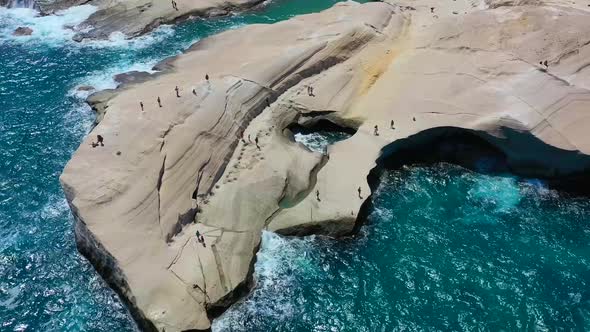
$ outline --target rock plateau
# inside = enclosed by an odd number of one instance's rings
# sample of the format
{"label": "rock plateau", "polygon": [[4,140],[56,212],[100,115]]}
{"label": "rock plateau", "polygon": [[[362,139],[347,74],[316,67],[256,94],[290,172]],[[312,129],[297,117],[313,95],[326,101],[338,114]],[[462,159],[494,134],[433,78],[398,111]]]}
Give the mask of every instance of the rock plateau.
{"label": "rock plateau", "polygon": [[[253,264],[264,228],[284,234],[349,235],[362,219],[361,208],[371,193],[367,178],[379,157],[394,157],[401,146],[443,138],[447,129],[467,131],[481,137],[506,155],[513,172],[549,178],[585,174],[590,166],[590,140],[585,132],[590,126],[590,12],[565,2],[450,2],[444,5],[419,0],[406,3],[341,3],[321,13],[301,16],[274,25],[253,25],[213,36],[196,43],[185,53],[158,65],[159,73],[126,82],[117,89],[90,96],[95,109],[100,110],[99,123],[73,156],[60,178],[75,218],[76,241],[80,250],[123,299],[143,331],[209,330],[211,320],[252,287]],[[312,152],[292,140],[288,128],[294,123],[306,124],[323,119],[358,130],[352,137],[329,147],[326,155]],[[96,135],[103,135],[105,147],[91,147]],[[205,247],[195,239],[197,229],[205,238]],[[175,95],[174,87],[180,87],[180,98]],[[307,93],[307,86],[313,86],[313,96]]]}

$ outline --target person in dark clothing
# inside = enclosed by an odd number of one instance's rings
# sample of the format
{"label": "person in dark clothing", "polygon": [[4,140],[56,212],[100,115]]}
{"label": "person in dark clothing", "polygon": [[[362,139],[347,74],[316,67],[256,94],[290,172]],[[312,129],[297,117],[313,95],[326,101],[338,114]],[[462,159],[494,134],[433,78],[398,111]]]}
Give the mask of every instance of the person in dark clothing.
{"label": "person in dark clothing", "polygon": [[390,124],[390,128],[392,129],[396,129],[394,127],[394,120],[391,120]]}
{"label": "person in dark clothing", "polygon": [[376,124],[374,127],[374,134],[375,136],[379,136],[378,130],[378,126]]}
{"label": "person in dark clothing", "polygon": [[319,190],[316,190],[316,198],[319,203],[321,201],[320,198]]}
{"label": "person in dark clothing", "polygon": [[179,87],[177,86],[176,85],[175,90],[177,98],[179,98],[180,97],[179,92]]}
{"label": "person in dark clothing", "polygon": [[196,89],[192,89],[192,92],[196,97],[197,95]]}
{"label": "person in dark clothing", "polygon": [[103,137],[101,135],[97,135],[97,144],[100,144],[100,146],[104,146],[103,140],[104,141]]}
{"label": "person in dark clothing", "polygon": [[543,63],[546,68],[548,68],[548,61],[546,60],[545,59],[544,63]]}
{"label": "person in dark clothing", "polygon": [[358,195],[360,199],[362,199],[361,192],[361,187],[358,187]]}
{"label": "person in dark clothing", "polygon": [[416,120],[416,118],[414,116],[413,119],[414,123]]}
{"label": "person in dark clothing", "polygon": [[255,139],[255,143],[258,150],[260,150],[260,147],[258,143],[259,141],[258,137],[256,135]]}
{"label": "person in dark clothing", "polygon": [[205,78],[208,82],[209,78],[209,76],[210,75],[206,74]]}
{"label": "person in dark clothing", "polygon": [[159,96],[157,98],[157,102],[160,108],[162,107],[161,100]]}
{"label": "person in dark clothing", "polygon": [[144,110],[144,106],[143,102],[140,102],[140,106],[142,113]]}

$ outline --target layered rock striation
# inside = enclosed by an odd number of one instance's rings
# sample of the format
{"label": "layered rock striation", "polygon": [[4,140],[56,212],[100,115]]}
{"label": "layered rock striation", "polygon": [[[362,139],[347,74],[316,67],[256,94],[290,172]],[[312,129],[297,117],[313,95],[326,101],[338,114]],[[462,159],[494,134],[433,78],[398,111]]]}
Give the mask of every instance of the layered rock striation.
{"label": "layered rock striation", "polygon": [[[159,64],[160,73],[129,80],[115,91],[102,92],[90,98],[101,120],[67,165],[60,180],[76,219],[76,239],[80,250],[124,300],[143,329],[164,331],[207,330],[213,318],[251,288],[253,264],[263,228],[286,234],[348,235],[358,225],[360,209],[371,193],[367,178],[379,157],[395,158],[395,152],[412,144],[441,139],[449,132],[468,131],[493,145],[506,156],[512,171],[545,178],[585,174],[590,166],[590,141],[584,133],[590,126],[589,55],[590,49],[590,13],[559,3],[542,4],[455,2],[433,8],[427,1],[419,0],[404,4],[343,2],[322,13],[302,16],[275,25],[252,25],[199,41],[184,54]],[[352,137],[329,147],[326,154],[314,153],[292,140],[288,128],[294,123],[305,125],[323,119],[358,130]],[[104,146],[92,147],[97,134],[104,137]],[[204,236],[204,245],[195,236],[197,231]]]}

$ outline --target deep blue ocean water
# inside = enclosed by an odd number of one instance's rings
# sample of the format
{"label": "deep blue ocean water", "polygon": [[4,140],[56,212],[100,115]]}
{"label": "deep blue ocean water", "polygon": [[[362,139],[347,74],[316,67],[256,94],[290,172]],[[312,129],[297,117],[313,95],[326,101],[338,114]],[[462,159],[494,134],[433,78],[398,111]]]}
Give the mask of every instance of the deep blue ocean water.
{"label": "deep blue ocean water", "polygon": [[[290,240],[266,232],[256,268],[257,287],[249,297],[233,307],[214,324],[217,331],[377,331],[405,330],[587,330],[589,326],[588,257],[590,203],[586,200],[568,198],[529,181],[477,174],[449,164],[387,172],[375,196],[375,210],[356,238],[338,241],[317,237]],[[298,14],[326,9],[337,0],[275,0],[259,11],[208,21],[197,20],[174,27],[165,27],[131,42],[116,36],[109,41],[78,44],[68,40],[73,34],[64,27],[81,21],[94,10],[88,6],[69,10],[56,17],[35,17],[29,9],[0,10],[0,331],[133,331],[137,329],[119,300],[75,249],[72,219],[58,182],[59,174],[95,118],[83,101],[87,93],[75,90],[80,84],[103,88],[114,87],[112,75],[129,70],[149,70],[157,61],[186,49],[194,41],[220,31],[253,23],[271,23]],[[18,38],[10,35],[20,25],[31,26],[35,31],[32,37]],[[317,138],[319,152],[329,139]]]}

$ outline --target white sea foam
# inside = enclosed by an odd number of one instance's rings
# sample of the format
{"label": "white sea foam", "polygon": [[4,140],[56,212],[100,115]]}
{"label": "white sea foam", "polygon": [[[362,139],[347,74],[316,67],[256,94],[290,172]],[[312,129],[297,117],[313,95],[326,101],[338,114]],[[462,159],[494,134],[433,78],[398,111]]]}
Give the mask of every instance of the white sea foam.
{"label": "white sea foam", "polygon": [[117,48],[129,48],[140,49],[148,47],[174,34],[174,28],[170,25],[162,25],[150,33],[134,38],[127,38],[122,32],[115,32],[111,34],[107,40],[85,40],[79,44],[81,46],[99,48],[104,48],[108,47]]}
{"label": "white sea foam", "polygon": [[[25,43],[38,42],[49,43],[62,42],[66,40],[71,40],[75,33],[73,28],[88,18],[93,13],[98,9],[94,6],[90,5],[83,5],[56,12],[54,15],[41,16],[36,10],[28,8],[13,8],[9,9],[0,7],[0,41],[8,40]],[[32,35],[28,36],[13,36],[13,31],[19,27],[30,27],[33,31]]]}
{"label": "white sea foam", "polygon": [[[135,38],[130,39],[126,38],[124,34],[117,32],[111,34],[110,38],[106,40],[86,40],[80,43],[74,42],[71,38],[78,32],[74,29],[97,10],[97,7],[90,5],[81,5],[57,12],[53,15],[41,16],[38,11],[28,8],[9,8],[0,7],[0,42],[7,41],[19,43],[34,43],[47,45],[68,43],[80,47],[89,47],[100,48],[109,47],[132,48],[145,48],[175,33],[174,30],[170,25],[163,25],[159,27],[152,33]],[[13,31],[19,27],[30,27],[33,31],[30,36],[13,36]]]}
{"label": "white sea foam", "polygon": [[496,211],[501,212],[507,212],[514,208],[520,202],[521,198],[520,190],[515,178],[509,177],[479,176],[476,181],[476,183],[469,191],[470,198],[488,203],[494,205]]}
{"label": "white sea foam", "polygon": [[[114,78],[117,74],[135,71],[153,73],[157,72],[152,69],[157,63],[157,58],[143,62],[135,63],[132,60],[119,62],[118,64],[107,69],[94,72],[87,76],[76,81],[74,87],[69,91],[69,95],[80,99],[84,100],[91,94],[97,91],[116,88],[118,84]],[[85,91],[78,89],[82,86],[89,86],[94,88],[93,90]]]}
{"label": "white sea foam", "polygon": [[296,142],[302,143],[304,145],[312,151],[321,153],[325,153],[327,146],[329,143],[323,135],[319,133],[314,133],[308,134],[296,133],[294,136]]}
{"label": "white sea foam", "polygon": [[255,289],[251,295],[233,307],[213,322],[212,331],[220,332],[233,330],[237,327],[243,326],[244,320],[248,317],[264,316],[279,320],[286,320],[291,319],[298,314],[296,304],[289,289],[297,286],[292,271],[297,270],[305,270],[304,274],[308,275],[316,273],[310,259],[306,253],[305,248],[309,248],[314,240],[314,236],[301,239],[297,238],[285,238],[273,233],[264,231],[262,235],[262,245],[257,257],[255,268],[255,274],[256,284]]}

